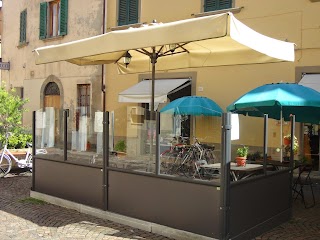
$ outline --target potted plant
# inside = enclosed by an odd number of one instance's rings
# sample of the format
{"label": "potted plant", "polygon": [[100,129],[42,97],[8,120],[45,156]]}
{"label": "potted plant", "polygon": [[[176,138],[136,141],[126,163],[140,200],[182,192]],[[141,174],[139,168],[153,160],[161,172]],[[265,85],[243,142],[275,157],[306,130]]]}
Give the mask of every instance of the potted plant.
{"label": "potted plant", "polygon": [[239,147],[236,152],[237,156],[236,158],[237,166],[244,166],[246,165],[246,161],[249,149],[249,147],[245,146],[241,146],[243,147]]}
{"label": "potted plant", "polygon": [[116,155],[126,155],[126,144],[125,140],[119,140],[116,144],[114,148],[115,152],[116,150]]}
{"label": "potted plant", "polygon": [[[291,146],[291,134],[288,134],[284,136],[284,148],[286,156],[286,158],[289,158]],[[294,136],[293,147],[293,151],[295,156],[297,154],[299,150],[299,146],[298,141],[296,136]]]}

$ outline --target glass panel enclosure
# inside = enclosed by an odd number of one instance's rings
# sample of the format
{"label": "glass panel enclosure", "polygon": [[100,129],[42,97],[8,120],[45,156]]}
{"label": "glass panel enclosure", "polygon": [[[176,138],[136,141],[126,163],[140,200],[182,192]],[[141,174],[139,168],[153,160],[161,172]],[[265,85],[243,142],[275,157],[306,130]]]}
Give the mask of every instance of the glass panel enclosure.
{"label": "glass panel enclosure", "polygon": [[46,107],[36,111],[35,120],[35,133],[36,137],[35,141],[36,145],[36,155],[41,154],[46,154],[46,157],[49,157],[53,159],[60,159],[63,155],[63,146],[64,148],[63,139],[63,111],[59,109],[55,109],[54,107]]}
{"label": "glass panel enclosure", "polygon": [[199,116],[190,116],[161,113],[160,130],[160,173],[177,177],[194,179],[219,181],[220,175],[219,168],[209,168],[207,165],[221,162],[220,161],[220,155],[221,135],[220,131],[221,127],[221,117]]}
{"label": "glass panel enclosure", "polygon": [[149,109],[147,109],[138,104],[131,104],[116,109],[110,113],[110,118],[111,118],[109,131],[110,149],[110,158],[109,162],[111,167],[123,168],[125,169],[146,172],[155,172],[156,133],[156,121],[151,119],[151,115]]}
{"label": "glass panel enclosure", "polygon": [[86,106],[81,106],[69,111],[69,115],[67,119],[67,139],[67,152],[68,156],[67,157],[68,161],[77,161],[78,163],[102,165],[102,161],[103,145],[102,141],[103,129],[103,111],[96,111],[91,114]]}

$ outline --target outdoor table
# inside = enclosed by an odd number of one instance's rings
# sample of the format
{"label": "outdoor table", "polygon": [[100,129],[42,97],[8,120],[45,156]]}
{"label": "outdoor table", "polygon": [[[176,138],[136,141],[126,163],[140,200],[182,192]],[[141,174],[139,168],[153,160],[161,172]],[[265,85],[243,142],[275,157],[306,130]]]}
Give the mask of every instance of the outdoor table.
{"label": "outdoor table", "polygon": [[[255,174],[260,171],[263,170],[263,165],[259,164],[247,164],[244,166],[237,166],[237,164],[232,162],[230,166],[230,170],[233,182],[234,181],[236,181],[247,178],[254,175]],[[215,163],[213,164],[205,164],[200,166],[201,168],[208,169],[215,169],[219,170],[221,167],[221,163]]]}

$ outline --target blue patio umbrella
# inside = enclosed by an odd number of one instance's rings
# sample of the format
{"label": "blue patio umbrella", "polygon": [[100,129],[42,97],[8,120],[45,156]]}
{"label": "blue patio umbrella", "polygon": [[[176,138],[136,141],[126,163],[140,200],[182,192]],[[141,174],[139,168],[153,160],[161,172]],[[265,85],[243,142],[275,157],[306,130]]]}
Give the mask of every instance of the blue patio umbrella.
{"label": "blue patio umbrella", "polygon": [[222,116],[223,111],[219,105],[218,105],[212,100],[206,97],[196,96],[184,96],[186,97],[179,98],[171,102],[159,111],[162,113],[168,113],[176,115],[189,115],[198,116],[202,115],[207,116]]}
{"label": "blue patio umbrella", "polygon": [[[281,120],[280,140],[282,145],[282,118],[286,121],[290,121],[290,115],[292,114],[296,116],[296,121],[300,122],[320,124],[320,93],[310,88],[294,83],[277,83],[275,84],[267,84],[254,89],[245,94],[227,107],[227,111],[250,116],[263,117],[266,113],[270,118]],[[281,161],[282,159],[282,150],[281,152]]]}
{"label": "blue patio umbrella", "polygon": [[248,92],[227,107],[227,111],[234,112],[240,114],[252,116],[263,117],[263,114],[268,114],[270,118],[279,120],[283,118],[286,122],[290,120],[290,115],[293,114],[296,116],[296,121],[301,122],[319,124],[320,122],[320,93],[317,91],[301,85],[293,83],[277,83],[273,84],[267,84],[256,88]]}

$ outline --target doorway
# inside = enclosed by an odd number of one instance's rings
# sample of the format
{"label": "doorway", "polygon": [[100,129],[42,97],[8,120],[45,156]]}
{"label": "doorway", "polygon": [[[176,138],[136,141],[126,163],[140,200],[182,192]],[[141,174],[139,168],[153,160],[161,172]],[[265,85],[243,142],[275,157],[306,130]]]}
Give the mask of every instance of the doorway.
{"label": "doorway", "polygon": [[319,171],[319,142],[320,130],[319,125],[315,124],[306,124],[304,125],[305,127],[305,146],[309,146],[308,145],[311,147],[308,147],[307,151],[304,151],[305,156],[308,158],[308,154],[310,157],[312,162],[313,168],[313,170]]}
{"label": "doorway", "polygon": [[[46,113],[46,125],[47,125],[51,126],[47,129],[51,129],[50,133],[47,133],[48,137],[47,144],[48,148],[50,144],[50,146],[56,145],[59,141],[60,131],[60,90],[58,86],[55,82],[51,82],[47,83],[44,89],[44,103],[43,101],[44,110]],[[51,134],[53,134],[55,138],[49,139]]]}

